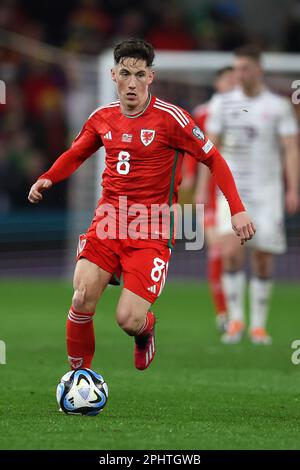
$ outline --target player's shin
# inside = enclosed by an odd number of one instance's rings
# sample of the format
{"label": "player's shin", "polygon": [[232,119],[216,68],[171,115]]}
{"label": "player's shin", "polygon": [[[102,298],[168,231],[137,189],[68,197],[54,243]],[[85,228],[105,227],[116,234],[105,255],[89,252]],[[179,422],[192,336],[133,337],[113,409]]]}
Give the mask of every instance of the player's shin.
{"label": "player's shin", "polygon": [[250,282],[250,333],[252,334],[256,332],[263,332],[265,335],[265,329],[267,320],[272,289],[272,280],[268,278],[253,277]]}
{"label": "player's shin", "polygon": [[144,322],[142,326],[135,336],[136,337],[143,337],[149,334],[153,328],[155,323],[155,316],[152,311],[148,311]]}
{"label": "player's shin", "polygon": [[225,272],[223,275],[223,286],[225,294],[228,314],[229,319],[226,333],[222,337],[222,342],[230,344],[239,342],[241,340],[245,326],[244,315],[244,301],[245,283],[246,279],[243,271],[238,271],[236,272]]}
{"label": "player's shin", "polygon": [[152,312],[148,311],[146,317],[145,321],[143,325],[135,337],[135,352],[134,350],[135,367],[140,370],[144,370],[150,365],[155,355],[156,350],[154,329],[156,320],[155,316]]}
{"label": "player's shin", "polygon": [[73,370],[81,368],[91,368],[91,365],[95,349],[95,342],[93,320],[94,312],[86,313],[87,312],[82,313],[77,311],[71,306],[67,319],[66,332],[66,337],[68,357],[70,365]]}
{"label": "player's shin", "polygon": [[228,272],[224,272],[222,279],[227,304],[227,308],[229,316],[229,321],[235,321],[244,322],[244,305],[245,283],[246,282],[245,273],[242,271]]}

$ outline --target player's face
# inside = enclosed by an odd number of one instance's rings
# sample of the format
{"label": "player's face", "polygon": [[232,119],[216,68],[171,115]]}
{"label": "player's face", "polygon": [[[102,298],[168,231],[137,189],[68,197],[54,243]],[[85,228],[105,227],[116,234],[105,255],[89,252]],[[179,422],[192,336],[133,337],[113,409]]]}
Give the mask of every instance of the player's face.
{"label": "player's face", "polygon": [[222,75],[218,77],[216,81],[215,82],[215,87],[217,92],[221,93],[225,93],[230,91],[237,85],[237,81],[235,72],[233,70],[229,70],[227,71],[222,73]]}
{"label": "player's face", "polygon": [[146,61],[132,58],[125,58],[112,69],[112,79],[116,82],[118,95],[122,106],[126,109],[130,111],[138,110],[143,107],[148,97],[149,92],[148,89],[154,78],[154,72],[147,66]]}
{"label": "player's face", "polygon": [[248,89],[256,86],[261,79],[262,75],[262,71],[259,63],[252,59],[247,57],[236,57],[234,65],[234,69],[236,74],[236,78],[238,82],[243,88]]}

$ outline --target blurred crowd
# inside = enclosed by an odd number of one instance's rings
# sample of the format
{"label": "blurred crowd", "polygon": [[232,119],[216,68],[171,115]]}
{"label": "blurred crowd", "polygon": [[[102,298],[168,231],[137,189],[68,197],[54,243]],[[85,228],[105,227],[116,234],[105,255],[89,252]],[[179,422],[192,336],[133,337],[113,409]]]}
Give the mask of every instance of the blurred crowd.
{"label": "blurred crowd", "polygon": [[[140,36],[152,43],[156,49],[173,50],[220,50],[229,51],[246,42],[255,43],[265,50],[272,50],[274,45],[263,32],[245,30],[242,19],[241,2],[231,0],[221,1],[200,0],[172,1],[148,0],[109,0],[73,0],[36,2],[32,0],[2,0],[0,4],[0,40],[4,30],[51,45],[70,53],[96,57],[106,48],[127,37]],[[8,84],[6,102],[0,106],[0,213],[6,213],[12,209],[26,206],[26,190],[35,178],[49,166],[68,145],[68,124],[66,120],[66,98],[71,80],[63,66],[36,59],[19,51],[15,48],[5,46],[0,49],[0,78]],[[286,17],[285,32],[281,50],[296,52],[300,50],[300,2],[295,1]],[[47,204],[55,204],[49,197]]]}

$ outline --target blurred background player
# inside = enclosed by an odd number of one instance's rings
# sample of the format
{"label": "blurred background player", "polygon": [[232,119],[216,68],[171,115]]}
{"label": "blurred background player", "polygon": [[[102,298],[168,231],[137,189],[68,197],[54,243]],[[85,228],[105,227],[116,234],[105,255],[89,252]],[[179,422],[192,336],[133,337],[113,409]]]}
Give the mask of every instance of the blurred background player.
{"label": "blurred background player", "polygon": [[[191,156],[186,159],[186,171],[188,175],[197,175],[198,172],[195,194],[196,203],[205,203],[205,208],[204,219],[205,237],[208,248],[207,276],[216,314],[216,321],[217,327],[220,332],[224,332],[227,321],[227,311],[224,292],[223,292],[221,279],[222,273],[222,263],[219,242],[219,238],[215,226],[216,221],[215,216],[216,207],[217,187],[214,180],[209,172],[204,165],[198,165]],[[214,89],[219,93],[224,93],[233,89],[237,85],[235,74],[232,66],[228,66],[218,70],[214,83]],[[204,132],[206,132],[206,121],[209,114],[209,108],[210,100],[206,103],[199,105],[194,109],[193,116],[195,121]]]}
{"label": "blurred background player", "polygon": [[[272,285],[273,263],[273,255],[284,253],[286,249],[284,226],[284,206],[289,214],[295,214],[299,205],[299,159],[297,139],[298,131],[297,123],[292,107],[287,99],[270,91],[264,84],[260,55],[256,49],[249,46],[244,46],[235,52],[234,67],[239,87],[228,93],[216,95],[210,103],[207,130],[213,142],[220,145],[221,150],[234,175],[240,193],[257,227],[256,237],[250,245],[253,249],[251,255],[252,277],[250,281],[250,336],[253,343],[270,344],[271,340],[266,331],[266,324]],[[223,286],[226,298],[229,321],[227,331],[221,339],[226,343],[234,343],[239,342],[245,329],[244,306],[245,276],[243,269],[246,251],[236,241],[230,232],[231,228],[227,222],[228,206],[227,201],[219,194],[217,202],[217,226],[223,263]]]}

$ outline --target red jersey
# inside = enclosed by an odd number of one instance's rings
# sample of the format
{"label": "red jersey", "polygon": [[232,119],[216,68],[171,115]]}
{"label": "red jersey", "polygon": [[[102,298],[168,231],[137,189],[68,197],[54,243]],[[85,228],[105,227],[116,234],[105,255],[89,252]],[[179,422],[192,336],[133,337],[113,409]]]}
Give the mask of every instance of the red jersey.
{"label": "red jersey", "polygon": [[119,196],[126,196],[129,204],[141,203],[150,208],[151,204],[166,204],[170,206],[177,201],[178,193],[178,187],[181,181],[181,168],[183,156],[187,153],[196,159],[208,165],[214,174],[229,203],[232,214],[245,210],[238,195],[232,175],[226,163],[217,150],[195,123],[189,114],[181,108],[165,102],[156,97],[152,96],[143,112],[130,116],[122,113],[119,100],[106,106],[100,107],[93,112],[74,141],[70,149],[63,154],[54,164],[49,171],[39,178],[49,178],[54,184],[66,178],[77,169],[80,164],[94,153],[99,147],[104,146],[106,151],[106,165],[102,178],[103,194],[102,201],[114,204],[119,203]]}

